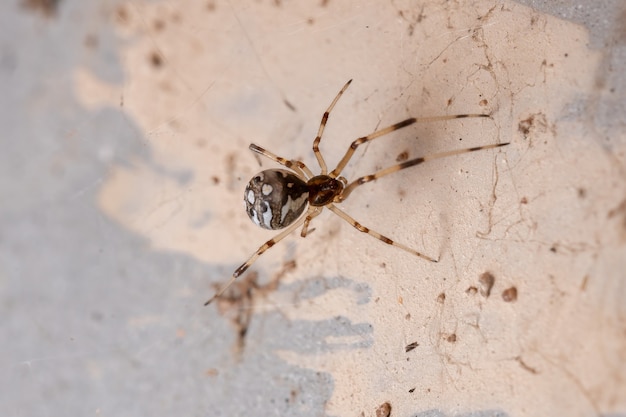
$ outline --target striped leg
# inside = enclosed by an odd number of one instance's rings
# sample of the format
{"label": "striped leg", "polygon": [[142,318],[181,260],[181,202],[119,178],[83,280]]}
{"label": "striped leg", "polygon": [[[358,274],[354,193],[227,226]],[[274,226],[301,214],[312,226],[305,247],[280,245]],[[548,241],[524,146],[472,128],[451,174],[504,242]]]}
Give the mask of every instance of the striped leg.
{"label": "striped leg", "polygon": [[325,206],[334,213],[350,224],[359,231],[370,235],[380,240],[385,243],[399,248],[404,250],[425,260],[432,262],[438,262],[438,260],[430,257],[419,252],[402,244],[396,242],[385,236],[362,225],[346,213],[341,210],[332,204]]}
{"label": "striped leg", "polygon": [[415,123],[441,121],[464,118],[483,117],[490,117],[490,115],[484,114],[462,114],[460,115],[441,116],[418,118],[410,118],[372,133],[368,135],[355,140],[350,146],[334,170],[330,172],[329,176],[333,178],[337,178],[345,167],[358,147],[375,139]]}
{"label": "striped leg", "polygon": [[310,178],[314,176],[310,170],[303,162],[295,160],[288,160],[273,153],[259,146],[254,144],[250,144],[249,149],[256,153],[260,154],[294,171],[303,178],[306,179]]}
{"label": "striped leg", "polygon": [[339,202],[344,201],[352,192],[355,188],[361,185],[398,171],[407,168],[420,164],[427,161],[446,157],[456,155],[504,146],[510,143],[501,143],[499,144],[495,144],[450,151],[438,153],[406,161],[402,163],[383,169],[372,174],[361,177],[348,184],[347,186],[337,200]]}
{"label": "striped leg", "polygon": [[317,135],[313,143],[313,150],[316,157],[320,166],[322,175],[327,175],[327,166],[321,153],[319,150],[319,144],[328,119],[330,113],[342,95],[346,90],[352,81],[352,79],[345,84],[339,92],[323,115],[320,124]]}
{"label": "striped leg", "polygon": [[308,230],[308,227],[310,223],[310,221],[321,213],[323,209],[323,207],[309,207],[309,209],[304,223],[301,232],[301,237],[305,238],[306,237],[308,233],[313,232]]}
{"label": "striped leg", "polygon": [[305,222],[308,216],[302,216],[297,221],[292,224],[283,231],[263,244],[248,260],[236,269],[231,278],[226,284],[217,291],[215,295],[208,300],[204,305],[206,306],[222,295],[238,277],[242,274],[267,250],[280,241]]}

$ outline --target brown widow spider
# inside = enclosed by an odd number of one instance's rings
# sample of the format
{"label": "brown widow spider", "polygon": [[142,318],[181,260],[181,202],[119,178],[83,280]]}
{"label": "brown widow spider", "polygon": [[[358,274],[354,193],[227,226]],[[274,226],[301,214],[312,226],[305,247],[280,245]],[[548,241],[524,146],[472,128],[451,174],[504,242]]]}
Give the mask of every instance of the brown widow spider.
{"label": "brown widow spider", "polygon": [[[399,248],[430,262],[438,262],[438,260],[412,249],[362,225],[334,204],[343,202],[358,186],[406,168],[414,166],[430,160],[508,145],[509,143],[493,144],[438,153],[412,159],[359,178],[349,183],[340,174],[355,152],[358,146],[415,123],[475,117],[491,117],[487,114],[466,114],[420,118],[410,118],[354,140],[336,167],[329,172],[325,161],[319,149],[319,144],[330,113],[352,81],[350,79],[339,92],[323,115],[316,138],[313,142],[313,150],[322,172],[315,176],[303,162],[296,160],[288,160],[254,144],[250,144],[249,149],[270,159],[292,170],[276,169],[264,170],[252,178],[245,189],[244,198],[247,212],[251,220],[260,227],[271,230],[286,229],[265,243],[244,263],[236,269],[228,283],[219,289],[215,295],[204,304],[207,305],[223,294],[225,290],[267,250],[302,225],[301,236],[306,237],[310,221],[320,214],[325,207],[347,222],[359,231],[369,234],[385,243]],[[309,204],[306,215],[301,215]]]}

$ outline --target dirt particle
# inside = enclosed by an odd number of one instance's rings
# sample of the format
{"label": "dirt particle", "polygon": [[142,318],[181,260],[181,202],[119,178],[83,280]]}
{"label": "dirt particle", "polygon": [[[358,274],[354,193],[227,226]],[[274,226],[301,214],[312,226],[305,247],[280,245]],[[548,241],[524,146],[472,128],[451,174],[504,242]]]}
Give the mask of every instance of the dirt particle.
{"label": "dirt particle", "polygon": [[295,106],[290,102],[288,100],[284,99],[283,102],[287,108],[293,112],[295,112],[297,110]]}
{"label": "dirt particle", "polygon": [[163,63],[163,62],[162,58],[158,52],[154,51],[150,54],[149,60],[152,66],[156,68],[162,67]]}
{"label": "dirt particle", "polygon": [[495,282],[495,278],[493,274],[488,271],[481,274],[479,279],[480,291],[481,295],[487,298],[489,297]]}
{"label": "dirt particle", "polygon": [[617,223],[615,229],[617,231],[619,239],[623,242],[626,242],[626,198],[621,203],[614,208],[608,211],[607,216],[608,219],[614,219]]}
{"label": "dirt particle", "polygon": [[538,133],[544,133],[548,132],[549,128],[548,122],[546,116],[541,113],[537,113],[531,115],[518,123],[518,130],[524,137],[526,139],[533,136]]}
{"label": "dirt particle", "polygon": [[413,342],[409,344],[405,347],[405,352],[407,353],[413,350],[417,347],[419,346],[418,342]]}
{"label": "dirt particle", "polygon": [[402,151],[396,158],[396,162],[403,162],[407,160],[409,156],[408,151]]}
{"label": "dirt particle", "polygon": [[156,19],[153,23],[153,27],[155,31],[159,32],[163,30],[165,27],[165,23],[164,21],[160,19]]}
{"label": "dirt particle", "polygon": [[517,357],[516,359],[522,368],[523,369],[533,374],[538,374],[538,371],[534,368],[525,363],[521,357]]}
{"label": "dirt particle", "polygon": [[87,34],[84,39],[84,46],[90,49],[94,49],[97,48],[99,43],[98,38],[97,36],[92,34]]}
{"label": "dirt particle", "polygon": [[290,403],[295,403],[296,400],[298,395],[298,391],[294,389],[293,388],[290,392],[290,397],[287,402]]}
{"label": "dirt particle", "polygon": [[60,0],[23,0],[21,4],[23,8],[36,12],[40,13],[46,17],[51,17],[55,16],[59,6]]}
{"label": "dirt particle", "polygon": [[589,275],[585,275],[581,283],[580,287],[581,291],[586,291],[589,278]]}
{"label": "dirt particle", "polygon": [[533,120],[533,116],[519,122],[518,125],[518,131],[522,133],[525,137],[527,137],[530,131],[530,129],[532,125]]}
{"label": "dirt particle", "polygon": [[503,291],[502,296],[503,300],[506,302],[514,302],[517,300],[517,296],[518,292],[516,288],[517,287],[511,287]]}
{"label": "dirt particle", "polygon": [[121,5],[116,9],[115,13],[115,17],[116,21],[120,24],[125,24],[129,23],[129,17],[128,12],[124,6],[122,5]]}
{"label": "dirt particle", "polygon": [[391,414],[391,406],[389,402],[385,402],[377,408],[376,413],[376,417],[389,417]]}

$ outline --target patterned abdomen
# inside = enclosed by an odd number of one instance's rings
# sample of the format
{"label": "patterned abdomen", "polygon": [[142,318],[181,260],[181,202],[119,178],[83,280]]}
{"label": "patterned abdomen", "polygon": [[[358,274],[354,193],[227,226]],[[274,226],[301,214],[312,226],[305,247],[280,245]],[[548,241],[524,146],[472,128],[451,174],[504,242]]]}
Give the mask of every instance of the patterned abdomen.
{"label": "patterned abdomen", "polygon": [[308,201],[308,189],[306,183],[292,172],[279,169],[271,169],[260,172],[251,179],[245,190],[244,199],[246,206],[246,210],[251,220],[260,227],[271,230],[281,229],[291,224],[303,213]]}

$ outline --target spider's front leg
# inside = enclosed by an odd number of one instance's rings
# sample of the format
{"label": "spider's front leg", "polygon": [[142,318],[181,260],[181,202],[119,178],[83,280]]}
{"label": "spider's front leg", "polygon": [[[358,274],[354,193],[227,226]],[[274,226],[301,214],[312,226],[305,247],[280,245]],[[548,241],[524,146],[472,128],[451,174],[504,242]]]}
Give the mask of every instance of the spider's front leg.
{"label": "spider's front leg", "polygon": [[330,105],[324,113],[322,117],[316,138],[314,140],[312,147],[317,160],[320,166],[322,175],[327,175],[327,166],[323,157],[319,149],[319,144],[325,128],[330,113],[342,95],[346,90],[352,81],[351,78],[342,88],[331,103]]}
{"label": "spider's front leg", "polygon": [[415,123],[418,120],[414,118],[410,118],[403,121],[387,127],[355,140],[350,146],[343,157],[340,161],[335,169],[329,173],[329,176],[335,178],[340,175],[340,174],[352,157],[358,146],[390,133],[394,131]]}
{"label": "spider's front leg", "polygon": [[480,117],[492,117],[487,114],[460,114],[458,115],[440,116],[416,118],[410,118],[374,132],[366,136],[357,139],[353,141],[343,157],[340,161],[335,169],[328,174],[335,179],[342,171],[348,163],[359,146],[366,143],[400,129],[416,123],[442,121],[456,119]]}

